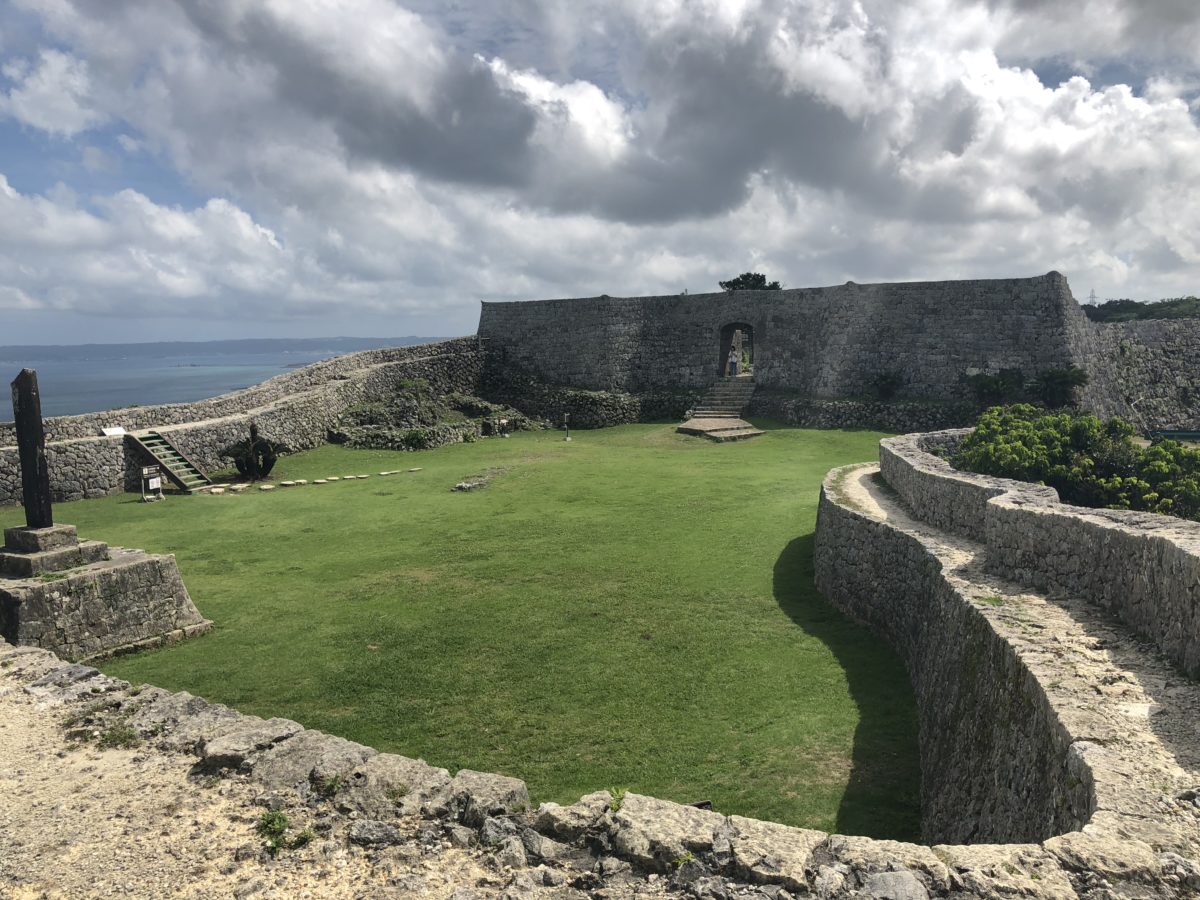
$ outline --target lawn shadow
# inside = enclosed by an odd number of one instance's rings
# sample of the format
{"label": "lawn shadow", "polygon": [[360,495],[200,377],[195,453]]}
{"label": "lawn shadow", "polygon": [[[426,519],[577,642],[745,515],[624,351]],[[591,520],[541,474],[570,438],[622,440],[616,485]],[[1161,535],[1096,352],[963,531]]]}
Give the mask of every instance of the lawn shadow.
{"label": "lawn shadow", "polygon": [[793,539],[782,552],[774,565],[773,590],[776,602],[795,624],[830,648],[844,671],[851,696],[860,714],[853,741],[850,775],[837,813],[836,828],[839,833],[913,841],[920,839],[920,777],[916,706],[906,670],[897,655],[883,641],[830,605],[815,587],[813,561],[814,533]]}

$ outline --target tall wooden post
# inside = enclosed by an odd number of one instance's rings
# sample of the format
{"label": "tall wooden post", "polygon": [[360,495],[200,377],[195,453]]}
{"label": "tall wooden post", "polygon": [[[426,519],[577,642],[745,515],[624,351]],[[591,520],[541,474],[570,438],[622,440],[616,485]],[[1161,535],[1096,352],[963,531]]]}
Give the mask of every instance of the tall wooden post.
{"label": "tall wooden post", "polygon": [[23,368],[11,385],[13,408],[22,480],[23,502],[28,528],[47,528],[53,525],[51,493],[39,394],[36,371]]}

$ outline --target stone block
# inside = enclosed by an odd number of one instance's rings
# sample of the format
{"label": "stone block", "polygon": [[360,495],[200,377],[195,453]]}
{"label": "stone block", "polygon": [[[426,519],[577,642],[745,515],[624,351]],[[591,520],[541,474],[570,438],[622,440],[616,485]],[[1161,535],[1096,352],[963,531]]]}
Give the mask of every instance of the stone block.
{"label": "stone block", "polygon": [[85,541],[72,546],[66,545],[45,551],[12,553],[0,552],[0,574],[18,578],[30,578],[43,574],[55,573],[101,561],[105,558],[108,552],[108,545],[98,541]]}
{"label": "stone block", "polygon": [[471,826],[480,826],[488,816],[500,816],[529,811],[531,801],[524,781],[506,776],[463,769],[459,771],[450,784],[449,788],[454,806],[464,823]]}
{"label": "stone block", "polygon": [[344,786],[335,799],[339,808],[379,818],[397,814],[406,815],[423,813],[434,815],[450,812],[451,778],[447,769],[430,766],[422,760],[409,758],[394,754],[383,753],[368,758],[348,775]]}
{"label": "stone block", "polygon": [[677,860],[689,853],[706,854],[712,851],[714,835],[725,822],[725,817],[719,813],[632,793],[626,793],[618,810],[612,813],[610,830],[614,849],[622,857],[650,869],[662,872],[670,871]]}
{"label": "stone block", "polygon": [[74,546],[79,543],[76,526],[65,524],[59,524],[44,528],[12,527],[4,530],[5,549],[13,552],[26,553],[36,553]]}

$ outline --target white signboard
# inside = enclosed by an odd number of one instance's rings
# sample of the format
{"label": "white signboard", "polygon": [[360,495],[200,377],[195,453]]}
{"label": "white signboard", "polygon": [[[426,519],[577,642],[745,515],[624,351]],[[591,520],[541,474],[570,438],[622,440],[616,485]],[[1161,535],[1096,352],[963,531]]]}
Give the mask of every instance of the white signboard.
{"label": "white signboard", "polygon": [[157,477],[153,477],[148,480],[148,490],[161,490],[161,478]]}
{"label": "white signboard", "polygon": [[120,426],[115,426],[113,427],[106,427],[102,428],[102,433],[106,436],[120,436],[126,434],[126,430]]}

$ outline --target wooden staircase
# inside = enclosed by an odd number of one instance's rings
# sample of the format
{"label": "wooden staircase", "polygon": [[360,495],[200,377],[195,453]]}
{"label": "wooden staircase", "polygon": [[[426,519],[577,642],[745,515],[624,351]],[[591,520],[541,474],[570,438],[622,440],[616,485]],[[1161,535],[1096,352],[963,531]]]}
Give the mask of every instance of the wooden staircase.
{"label": "wooden staircase", "polygon": [[139,447],[159,464],[165,477],[180,491],[190,493],[206,488],[212,484],[211,479],[190,459],[171,443],[167,437],[156,431],[150,431],[142,434],[130,436]]}
{"label": "wooden staircase", "polygon": [[736,441],[761,435],[763,432],[741,418],[742,411],[748,404],[755,389],[755,383],[751,377],[722,377],[715,382],[692,412],[691,417],[677,428],[678,432],[706,437],[715,441]]}

